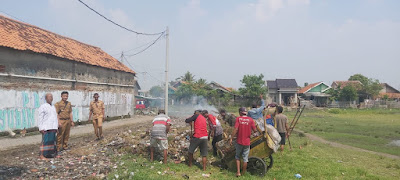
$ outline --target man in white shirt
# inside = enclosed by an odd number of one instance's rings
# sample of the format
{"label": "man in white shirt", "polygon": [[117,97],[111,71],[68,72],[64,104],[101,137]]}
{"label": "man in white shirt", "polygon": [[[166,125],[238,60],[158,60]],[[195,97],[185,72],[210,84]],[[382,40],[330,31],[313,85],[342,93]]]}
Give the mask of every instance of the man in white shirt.
{"label": "man in white shirt", "polygon": [[48,93],[45,95],[46,103],[41,105],[38,110],[39,114],[38,125],[39,130],[42,135],[42,142],[40,148],[40,159],[54,158],[57,154],[56,141],[56,135],[59,125],[57,117],[57,113],[55,108],[52,104],[53,98],[52,94]]}

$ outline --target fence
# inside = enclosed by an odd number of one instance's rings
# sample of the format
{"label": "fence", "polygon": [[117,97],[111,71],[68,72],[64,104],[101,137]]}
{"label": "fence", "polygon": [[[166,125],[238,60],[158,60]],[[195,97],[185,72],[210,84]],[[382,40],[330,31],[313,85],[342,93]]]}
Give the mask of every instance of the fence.
{"label": "fence", "polygon": [[400,102],[396,101],[375,100],[374,100],[367,100],[364,102],[358,103],[355,101],[333,101],[329,103],[327,107],[330,108],[358,108],[362,109],[367,108],[400,108]]}

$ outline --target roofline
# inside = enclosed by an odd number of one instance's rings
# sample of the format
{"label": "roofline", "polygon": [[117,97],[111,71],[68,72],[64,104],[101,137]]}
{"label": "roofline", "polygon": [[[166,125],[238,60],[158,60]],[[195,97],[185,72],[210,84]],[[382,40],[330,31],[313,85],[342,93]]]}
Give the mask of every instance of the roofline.
{"label": "roofline", "polygon": [[[49,33],[53,34],[60,37],[74,41],[78,43],[98,49],[109,55],[111,57],[118,61],[117,59],[113,57],[109,54],[103,50],[99,47],[84,43],[72,38],[61,35],[50,31],[39,27],[34,25],[19,21],[6,16],[0,14],[0,18],[3,19],[7,20],[12,21],[19,24],[42,30]],[[27,51],[32,52],[38,54],[44,54],[49,55],[60,58],[75,61],[77,60],[65,58],[46,53],[41,53],[30,50],[29,49],[25,50],[16,49],[11,47],[5,46],[0,46],[1,47],[9,48],[12,49],[20,51]],[[104,67],[100,66],[96,66],[99,67],[106,68],[106,69],[110,69],[118,71],[130,73],[135,75],[136,77],[136,72],[132,69],[128,67],[126,67],[132,71],[133,72],[128,72],[126,71],[109,68]],[[95,66],[97,65],[87,64],[89,63],[80,62],[82,63],[94,66]],[[125,65],[122,63],[121,63],[121,64]],[[78,60],[77,62],[79,62]]]}
{"label": "roofline", "polygon": [[393,87],[387,83],[382,83],[380,84],[385,84],[385,85],[390,87],[391,88],[395,90],[399,93],[400,93],[400,91]]}
{"label": "roofline", "polygon": [[0,14],[0,18],[5,18],[7,19],[15,22],[21,24],[32,27],[32,28],[36,28],[47,32],[53,34],[57,36],[61,36],[61,37],[75,41],[81,44],[84,44],[85,45],[94,47],[100,49],[99,47],[84,43],[72,38],[61,35],[45,29],[39,27],[34,25],[19,21],[8,17]]}

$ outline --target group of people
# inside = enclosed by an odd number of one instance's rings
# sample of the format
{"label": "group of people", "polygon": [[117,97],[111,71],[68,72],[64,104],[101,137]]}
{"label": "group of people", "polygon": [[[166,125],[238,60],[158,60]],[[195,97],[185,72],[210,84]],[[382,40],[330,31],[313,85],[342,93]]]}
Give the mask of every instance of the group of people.
{"label": "group of people", "polygon": [[[217,118],[206,110],[196,110],[193,115],[185,120],[185,122],[190,124],[192,130],[190,140],[190,144],[188,150],[189,158],[188,164],[191,168],[193,160],[193,155],[196,149],[199,148],[202,159],[202,165],[204,172],[206,169],[208,150],[208,142],[212,137],[212,144],[213,154],[217,156],[217,143],[223,139],[223,128],[219,120],[222,120],[234,128],[229,140],[230,145],[235,144],[236,155],[235,156],[237,168],[237,176],[241,176],[240,165],[240,159],[243,159],[243,172],[244,174],[247,168],[248,158],[250,151],[250,143],[252,132],[258,132],[257,127],[262,131],[265,131],[264,126],[259,123],[268,120],[264,118],[263,112],[266,107],[264,101],[261,96],[261,106],[254,104],[249,111],[244,107],[239,108],[239,117],[234,117],[234,115],[228,115],[225,110],[221,110],[219,115]],[[164,151],[164,163],[167,163],[167,153],[168,145],[167,134],[170,130],[171,122],[170,118],[166,116],[164,111],[160,110],[158,114],[153,121],[153,127],[151,133],[150,147],[151,151],[150,158],[153,162],[154,150],[157,147]],[[282,139],[280,143],[282,151],[285,144],[285,138],[289,136],[288,131],[289,130],[286,116],[282,114],[283,110],[283,107],[277,106],[273,118],[277,129]],[[269,115],[268,118],[272,118]]]}
{"label": "group of people", "polygon": [[[42,141],[40,147],[40,153],[39,155],[41,159],[54,158],[59,156],[58,152],[69,149],[68,142],[70,134],[70,129],[75,125],[73,120],[72,105],[68,100],[69,94],[66,90],[61,93],[61,100],[53,105],[53,96],[51,93],[47,93],[45,96],[46,103],[41,105],[38,110],[39,115],[38,122],[38,126],[39,130],[42,135]],[[99,97],[98,93],[95,93],[93,97],[94,97],[94,101],[90,102],[90,107],[89,120],[93,120],[94,131],[97,137],[97,141],[103,138],[102,131],[102,123],[105,117],[104,103],[98,99]]]}

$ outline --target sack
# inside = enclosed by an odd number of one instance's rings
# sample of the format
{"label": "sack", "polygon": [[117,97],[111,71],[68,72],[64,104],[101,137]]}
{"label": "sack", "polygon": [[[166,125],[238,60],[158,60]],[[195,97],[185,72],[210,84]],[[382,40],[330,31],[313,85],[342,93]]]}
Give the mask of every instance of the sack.
{"label": "sack", "polygon": [[281,137],[279,133],[273,126],[269,125],[267,125],[267,131],[268,137],[267,135],[268,146],[272,149],[273,149],[274,152],[278,152],[277,151],[280,146]]}

